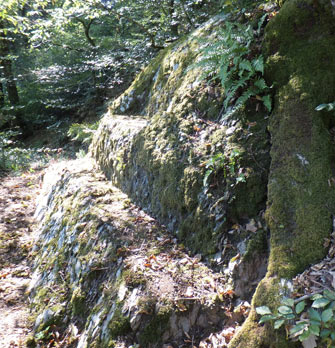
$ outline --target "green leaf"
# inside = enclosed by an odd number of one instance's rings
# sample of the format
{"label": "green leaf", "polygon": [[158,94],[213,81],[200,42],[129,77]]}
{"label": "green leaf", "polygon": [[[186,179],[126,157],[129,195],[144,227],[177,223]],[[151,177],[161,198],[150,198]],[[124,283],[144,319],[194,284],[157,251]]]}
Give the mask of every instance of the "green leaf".
{"label": "green leaf", "polygon": [[265,20],[268,15],[268,13],[267,13],[265,14],[261,17],[261,18],[258,23],[257,34],[260,35],[261,28],[264,23]]}
{"label": "green leaf", "polygon": [[272,314],[271,309],[270,311],[269,307],[265,306],[260,306],[262,307],[257,307],[256,310],[257,314],[262,315]]}
{"label": "green leaf", "polygon": [[268,109],[269,113],[272,109],[272,104],[271,97],[270,95],[266,95],[262,97],[262,100],[265,106]]}
{"label": "green leaf", "polygon": [[264,74],[264,63],[263,58],[264,57],[260,56],[259,57],[253,60],[252,62],[253,68],[254,66],[255,71],[262,72],[260,73]]}
{"label": "green leaf", "polygon": [[284,298],[281,302],[282,304],[290,307],[294,307],[294,300],[290,298]]}
{"label": "green leaf", "polygon": [[244,175],[242,174],[240,174],[236,179],[236,183],[242,182],[246,182],[246,179]]}
{"label": "green leaf", "polygon": [[329,309],[324,310],[321,315],[322,322],[326,323],[327,322],[333,317],[333,313],[332,309],[329,308]]}
{"label": "green leaf", "polygon": [[326,298],[322,297],[317,299],[313,302],[312,307],[315,308],[322,308],[328,305],[331,302]]}
{"label": "green leaf", "polygon": [[335,332],[331,332],[331,336],[330,334],[332,340],[335,341]]}
{"label": "green leaf", "polygon": [[324,297],[320,294],[316,294],[312,296],[311,299],[314,300]]}
{"label": "green leaf", "polygon": [[293,326],[290,330],[289,332],[291,336],[292,335],[293,335],[298,333],[303,330],[307,327],[307,324],[304,322]]}
{"label": "green leaf", "polygon": [[260,318],[259,323],[260,324],[264,323],[277,318],[277,317],[271,314],[266,314],[268,315],[264,315]]}
{"label": "green leaf", "polygon": [[281,319],[274,322],[274,329],[278,329],[283,325],[285,321],[284,319]]}
{"label": "green leaf", "polygon": [[288,320],[291,320],[295,318],[295,314],[291,313],[287,314],[283,314],[283,317]]}
{"label": "green leaf", "polygon": [[327,104],[322,104],[318,105],[315,109],[316,111],[320,111],[326,108],[327,106]]}
{"label": "green leaf", "polygon": [[319,336],[320,334],[320,326],[316,325],[311,325],[309,329],[311,333],[315,335],[315,336]]}
{"label": "green leaf", "polygon": [[327,289],[325,291],[324,289],[323,295],[328,299],[332,301],[334,301],[335,299],[335,292]]}
{"label": "green leaf", "polygon": [[313,320],[310,320],[310,325],[315,325],[320,326],[320,322],[322,321]]}
{"label": "green leaf", "polygon": [[320,335],[321,338],[325,338],[329,336],[331,334],[331,330],[327,329],[322,329]]}
{"label": "green leaf", "polygon": [[260,89],[261,91],[267,88],[268,88],[268,87],[264,79],[262,78],[258,79],[254,82],[254,85]]}
{"label": "green leaf", "polygon": [[210,169],[206,171],[203,181],[203,185],[205,188],[208,184],[208,179],[211,174],[212,174],[213,170]]}
{"label": "green leaf", "polygon": [[278,308],[278,312],[285,315],[285,314],[289,314],[293,313],[293,312],[292,308],[291,308],[287,306],[281,306]]}
{"label": "green leaf", "polygon": [[327,104],[327,111],[332,111],[334,109],[335,105],[334,101],[333,103],[331,103]]}
{"label": "green leaf", "polygon": [[335,106],[335,102],[331,103],[322,104],[318,105],[315,109],[316,111],[320,111],[326,109],[327,111],[331,111],[334,110]]}
{"label": "green leaf", "polygon": [[243,59],[239,64],[239,68],[242,70],[252,71],[254,70],[250,62],[250,61]]}
{"label": "green leaf", "polygon": [[304,301],[302,301],[298,303],[295,308],[296,313],[299,314],[305,309],[306,302]]}
{"label": "green leaf", "polygon": [[319,312],[312,308],[311,307],[308,311],[309,317],[312,321],[313,320],[320,322],[321,321],[321,317],[319,313]]}
{"label": "green leaf", "polygon": [[309,338],[309,337],[311,334],[312,333],[308,330],[304,331],[299,337],[299,340],[302,342]]}

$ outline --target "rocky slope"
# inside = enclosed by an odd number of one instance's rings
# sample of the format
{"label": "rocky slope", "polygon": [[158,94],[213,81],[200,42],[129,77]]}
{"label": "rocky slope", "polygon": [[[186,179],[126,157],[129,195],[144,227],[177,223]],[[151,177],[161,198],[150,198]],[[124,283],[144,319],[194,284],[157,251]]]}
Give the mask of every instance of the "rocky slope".
{"label": "rocky slope", "polygon": [[[264,304],[275,305],[283,294],[288,294],[292,277],[327,254],[322,241],[332,233],[334,152],[332,135],[334,123],[330,114],[315,112],[318,103],[333,101],[335,68],[332,56],[334,25],[332,7],[324,2],[315,11],[315,2],[292,0],[286,2],[278,14],[267,24],[264,49],[267,58],[266,77],[273,86],[274,108],[270,115],[256,99],[237,109],[222,113],[223,92],[218,86],[207,84],[200,79],[200,71],[192,66],[202,46],[216,35],[224,20],[216,18],[161,52],[138,76],[128,90],[111,104],[109,111],[102,120],[91,147],[91,154],[98,168],[88,158],[59,167],[47,175],[45,201],[40,204],[40,234],[37,242],[34,280],[30,290],[35,323],[35,341],[48,342],[52,339],[68,347],[205,347],[210,340],[218,339],[216,346],[245,347],[290,347],[282,333],[274,334],[269,324],[260,326],[253,307]],[[230,341],[233,334],[249,312],[246,300],[250,300],[258,283],[251,313],[238,334]],[[267,266],[270,243],[270,262]]]}
{"label": "rocky slope", "polygon": [[[243,321],[249,310],[248,302],[258,282],[265,275],[267,258],[267,230],[264,218],[269,157],[269,141],[266,129],[267,113],[260,105],[247,105],[221,118],[222,91],[217,87],[208,87],[199,78],[199,70],[189,68],[196,56],[201,42],[197,38],[213,36],[223,21],[216,18],[189,36],[163,51],[138,77],[127,91],[111,105],[109,112],[103,119],[91,147],[92,155],[109,180],[97,171],[89,158],[50,169],[45,177],[45,199],[39,205],[40,233],[35,250],[35,271],[30,293],[35,323],[35,336],[30,342],[48,342],[52,339],[63,345],[77,347],[112,347],[138,344],[142,347],[189,347],[203,344],[204,347],[215,339],[224,346],[229,342],[235,330]],[[212,158],[219,158],[219,164],[207,165]],[[205,181],[205,174],[208,169],[212,171]]]}

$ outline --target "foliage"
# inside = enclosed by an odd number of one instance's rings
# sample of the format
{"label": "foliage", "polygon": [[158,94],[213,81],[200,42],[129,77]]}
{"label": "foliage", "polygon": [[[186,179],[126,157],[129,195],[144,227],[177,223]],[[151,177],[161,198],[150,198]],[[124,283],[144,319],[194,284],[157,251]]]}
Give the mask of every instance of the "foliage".
{"label": "foliage", "polygon": [[38,149],[34,148],[23,148],[21,144],[14,140],[20,133],[16,130],[8,130],[6,131],[0,132],[0,172],[10,172],[8,171],[19,173],[26,170],[33,171],[37,168],[40,168],[46,165],[52,157],[59,156],[56,148],[55,150],[47,148]]}
{"label": "foliage", "polygon": [[221,170],[225,179],[229,178],[227,176],[234,178],[234,184],[241,182],[245,182],[245,177],[242,171],[239,167],[239,163],[240,151],[237,149],[233,149],[228,157],[222,153],[218,153],[212,156],[206,161],[204,163],[206,170],[203,182],[204,187],[209,187],[209,181],[210,177],[216,177]]}
{"label": "foliage", "polygon": [[[0,42],[6,42],[6,51],[0,46],[0,54],[11,67],[7,70],[0,65],[0,108],[3,114],[11,116],[6,118],[6,126],[13,120],[21,118],[26,121],[19,124],[23,128],[28,124],[38,128],[49,123],[50,118],[67,116],[74,117],[81,115],[83,119],[90,113],[94,113],[106,101],[120,94],[130,83],[138,71],[151,60],[157,51],[204,22],[220,8],[220,4],[213,0],[160,0],[156,1],[140,0],[136,1],[132,0],[121,1],[79,0],[66,1],[58,0],[3,0],[0,5]],[[15,98],[11,97],[10,82],[15,90]]]}
{"label": "foliage", "polygon": [[305,342],[309,340],[313,341],[318,340],[326,344],[327,348],[335,348],[335,292],[327,289],[320,294],[316,294],[307,299],[297,300],[286,298],[282,301],[282,305],[278,307],[276,313],[273,313],[267,306],[257,307],[256,311],[261,317],[259,323],[264,323],[269,321],[273,321],[274,329],[278,329],[285,324],[290,339]]}
{"label": "foliage", "polygon": [[96,122],[92,124],[86,123],[80,124],[78,123],[74,123],[70,126],[68,131],[68,135],[72,140],[80,142],[84,144],[89,144],[92,140],[95,131],[97,130],[98,126],[98,122]]}
{"label": "foliage", "polygon": [[253,30],[252,26],[243,24],[226,21],[224,27],[220,30],[219,34],[214,43],[208,45],[202,49],[202,53],[195,67],[201,67],[203,72],[203,77],[208,77],[212,80],[219,79],[224,89],[225,96],[224,107],[226,110],[230,104],[238,106],[244,103],[249,99],[253,97],[263,102],[266,108],[270,111],[272,107],[269,93],[269,87],[266,83],[263,77],[264,71],[264,57],[258,52],[259,48],[255,45],[261,34],[261,28],[267,15],[264,15],[259,22],[257,30]]}

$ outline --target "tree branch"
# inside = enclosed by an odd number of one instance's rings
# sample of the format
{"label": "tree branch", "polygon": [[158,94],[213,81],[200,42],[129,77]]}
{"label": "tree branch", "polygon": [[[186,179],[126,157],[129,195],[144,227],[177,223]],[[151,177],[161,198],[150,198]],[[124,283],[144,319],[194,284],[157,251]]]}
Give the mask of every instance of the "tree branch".
{"label": "tree branch", "polygon": [[114,15],[119,18],[122,17],[126,18],[128,20],[133,24],[137,26],[147,35],[151,42],[151,47],[155,49],[163,49],[166,47],[158,45],[157,45],[155,41],[155,35],[151,33],[150,32],[143,24],[135,20],[130,16],[122,14],[121,14],[118,12],[109,7],[105,6],[104,4],[100,4],[103,8]]}
{"label": "tree branch", "polygon": [[95,19],[91,19],[87,24],[83,19],[79,18],[76,18],[76,20],[82,24],[84,29],[85,35],[86,38],[90,45],[95,48],[96,47],[96,43],[95,42],[91,37],[89,32],[92,24],[93,24],[94,20]]}

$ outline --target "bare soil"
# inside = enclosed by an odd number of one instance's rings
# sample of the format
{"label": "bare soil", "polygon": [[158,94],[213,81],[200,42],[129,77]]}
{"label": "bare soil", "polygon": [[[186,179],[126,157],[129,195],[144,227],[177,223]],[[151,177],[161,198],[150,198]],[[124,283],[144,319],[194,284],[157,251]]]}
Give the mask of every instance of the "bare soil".
{"label": "bare soil", "polygon": [[10,176],[0,177],[0,348],[24,347],[26,338],[30,331],[28,301],[25,291],[30,282],[31,270],[29,259],[29,253],[33,244],[34,236],[33,219],[36,203],[36,198],[39,194],[41,173],[37,171],[32,173],[25,173],[19,176]]}

